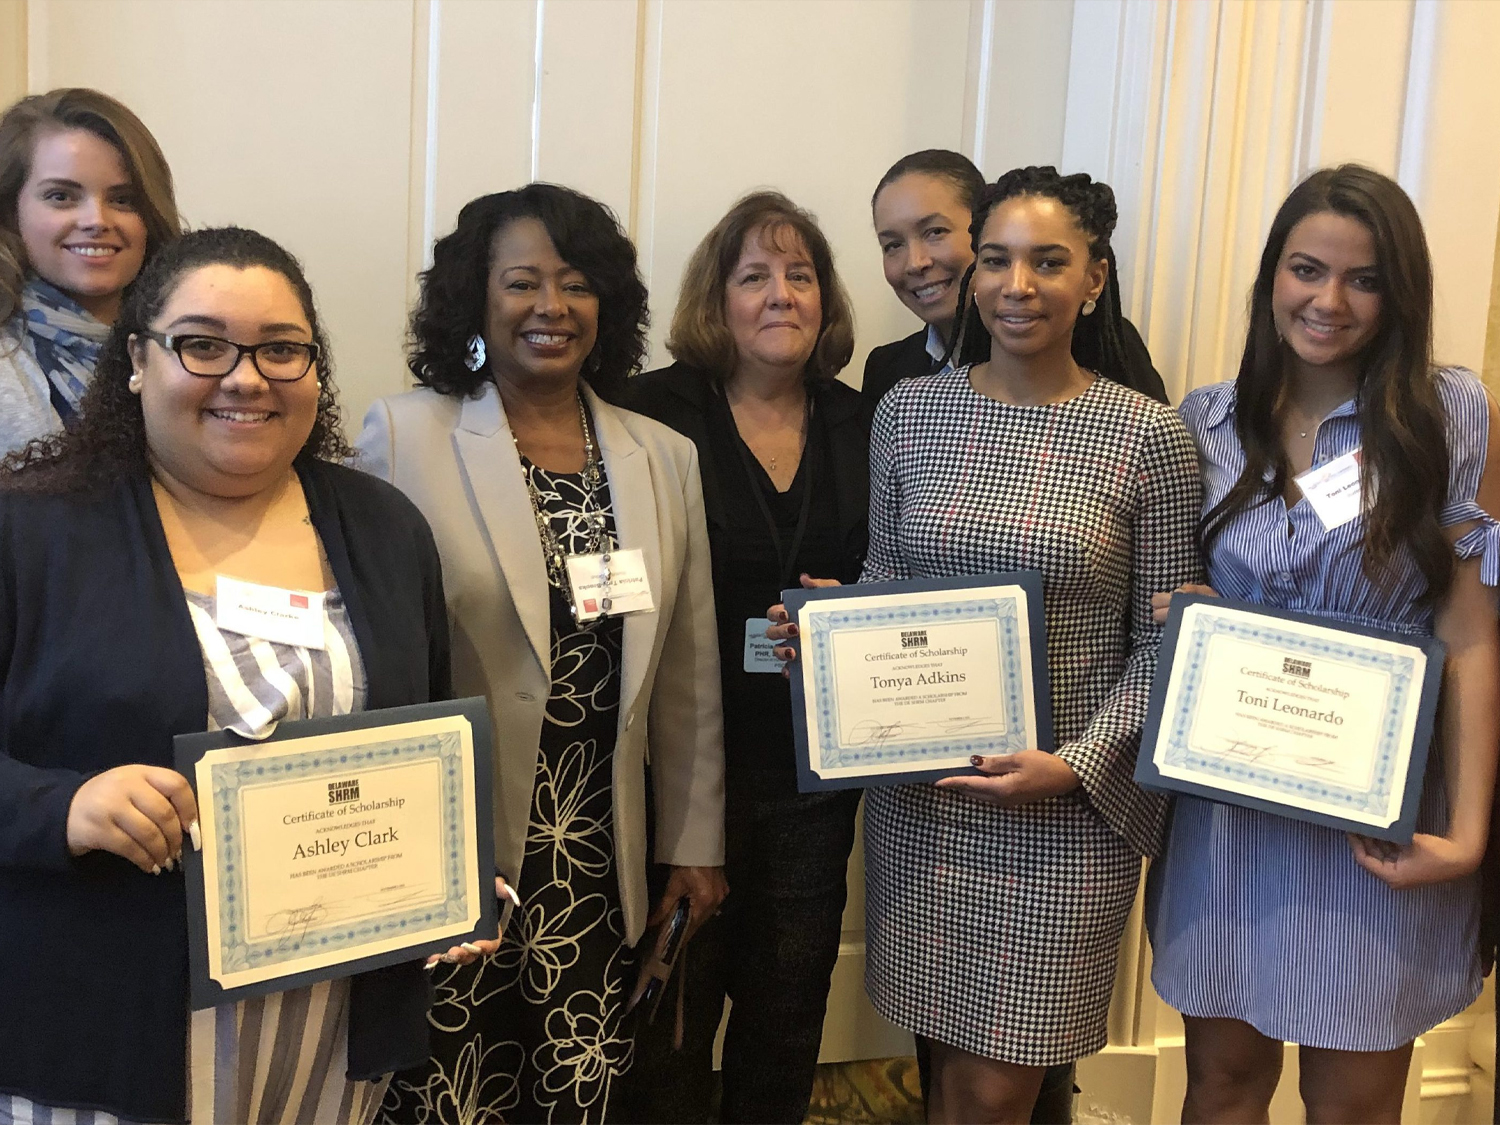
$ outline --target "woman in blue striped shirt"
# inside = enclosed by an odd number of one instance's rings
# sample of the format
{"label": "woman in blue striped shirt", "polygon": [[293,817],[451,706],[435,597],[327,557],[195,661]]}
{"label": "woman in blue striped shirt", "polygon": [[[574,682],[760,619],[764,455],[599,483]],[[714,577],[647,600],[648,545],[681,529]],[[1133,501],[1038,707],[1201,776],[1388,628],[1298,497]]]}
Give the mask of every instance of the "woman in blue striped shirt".
{"label": "woman in blue striped shirt", "polygon": [[[1183,1121],[1264,1121],[1280,1072],[1284,1040],[1300,1044],[1300,1088],[1309,1121],[1398,1121],[1413,1039],[1472,1003],[1480,989],[1477,868],[1486,839],[1500,725],[1500,654],[1493,589],[1500,574],[1500,478],[1484,470],[1496,436],[1497,407],[1470,371],[1432,366],[1432,270],[1419,216],[1400,186],[1370,169],[1349,165],[1316,172],[1292,191],[1273,222],[1252,294],[1249,332],[1237,380],[1195,390],[1180,411],[1198,446],[1206,492],[1201,534],[1212,587],[1225,596],[1446,641],[1447,661],[1438,746],[1430,757],[1415,838],[1401,849],[1277,815],[1186,797],[1178,798],[1167,851],[1151,872],[1147,893],[1156,989],[1185,1018],[1188,1084]],[[1326,528],[1292,478],[1361,449],[1364,488],[1380,483],[1360,515]]]}

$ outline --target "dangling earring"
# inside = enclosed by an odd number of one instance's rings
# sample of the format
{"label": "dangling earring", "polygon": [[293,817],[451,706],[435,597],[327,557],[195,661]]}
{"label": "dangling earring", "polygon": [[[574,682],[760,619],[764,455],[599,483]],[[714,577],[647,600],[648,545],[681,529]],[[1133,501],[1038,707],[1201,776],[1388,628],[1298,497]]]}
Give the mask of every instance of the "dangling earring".
{"label": "dangling earring", "polygon": [[467,357],[464,365],[472,372],[478,372],[486,362],[486,350],[485,343],[481,335],[475,334],[467,341]]}
{"label": "dangling earring", "polygon": [[133,372],[129,377],[127,383],[128,389],[133,393],[139,394],[141,389],[142,381],[142,375],[138,372]]}
{"label": "dangling earring", "polygon": [[1091,299],[1082,304],[1081,315],[1086,316],[1093,314],[1097,306],[1095,300]]}

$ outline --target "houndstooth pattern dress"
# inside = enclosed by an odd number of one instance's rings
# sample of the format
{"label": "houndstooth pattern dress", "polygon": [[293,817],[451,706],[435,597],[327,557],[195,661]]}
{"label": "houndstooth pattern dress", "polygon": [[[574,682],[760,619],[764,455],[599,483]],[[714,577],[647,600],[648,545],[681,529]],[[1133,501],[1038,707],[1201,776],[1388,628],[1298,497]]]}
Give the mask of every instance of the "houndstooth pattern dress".
{"label": "houndstooth pattern dress", "polygon": [[1138,884],[1141,858],[1159,847],[1165,803],[1131,782],[1161,630],[1151,623],[1149,596],[1200,577],[1194,535],[1201,495],[1196,456],[1186,429],[1171,409],[1102,377],[1069,401],[1028,408],[1000,403],[972,390],[968,368],[899,384],[880,403],[872,435],[870,545],[863,582],[1035,569],[1042,572],[1056,750],[1080,775],[1082,787],[1066,796],[1006,809],[926,784],[872,789],[866,793],[867,990],[881,1014],[916,1033],[985,1057],[1038,1067],[1069,1062],[1103,1047],[1119,941]]}

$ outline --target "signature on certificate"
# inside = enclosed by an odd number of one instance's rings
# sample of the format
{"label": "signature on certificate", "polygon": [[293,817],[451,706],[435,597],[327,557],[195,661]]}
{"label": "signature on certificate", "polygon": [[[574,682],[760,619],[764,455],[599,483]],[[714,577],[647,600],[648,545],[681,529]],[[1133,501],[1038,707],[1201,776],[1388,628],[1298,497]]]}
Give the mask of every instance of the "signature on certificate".
{"label": "signature on certificate", "polygon": [[925,737],[948,737],[967,734],[988,734],[1004,729],[1003,723],[988,717],[967,717],[916,723],[893,722],[881,723],[870,720],[862,720],[854,724],[847,733],[847,744],[855,746],[882,746],[892,742],[909,741]]}
{"label": "signature on certificate", "polygon": [[1278,745],[1260,745],[1240,739],[1224,739],[1224,745],[1218,752],[1206,751],[1209,757],[1217,757],[1252,764],[1289,766],[1331,775],[1337,772],[1338,764],[1335,760],[1311,754],[1284,751]]}
{"label": "signature on certificate", "polygon": [[322,902],[316,901],[306,905],[276,912],[267,918],[265,928],[267,933],[277,938],[277,950],[287,950],[293,948],[304,938],[309,931],[328,916],[328,909]]}

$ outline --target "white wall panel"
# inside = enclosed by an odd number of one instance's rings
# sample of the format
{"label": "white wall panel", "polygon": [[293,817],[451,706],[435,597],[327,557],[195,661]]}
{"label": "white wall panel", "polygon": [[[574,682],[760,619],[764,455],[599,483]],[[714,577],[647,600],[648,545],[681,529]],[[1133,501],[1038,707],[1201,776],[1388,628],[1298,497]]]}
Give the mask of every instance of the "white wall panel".
{"label": "white wall panel", "polygon": [[431,237],[451,232],[461,206],[476,196],[525,184],[531,177],[535,159],[536,51],[538,4],[535,0],[430,0],[427,52],[434,65],[415,98],[426,102],[431,131],[426,139],[425,158],[430,163]]}
{"label": "white wall panel", "polygon": [[399,388],[404,382],[399,348],[406,309],[409,140],[413,10],[408,0],[368,4],[353,0],[324,0],[317,4],[231,0],[157,0],[139,5],[88,0],[32,0],[32,10],[45,16],[46,54],[37,61],[48,85],[92,85],[128,103],[154,131],[173,167],[183,214],[195,226],[235,223],[254,227],[282,242],[304,261],[332,336],[337,376],[346,396],[346,415],[356,424],[369,398]]}
{"label": "white wall panel", "polygon": [[666,362],[663,341],[685,261],[694,246],[736,198],[758,187],[776,187],[819,216],[858,311],[858,343],[849,375],[856,383],[868,348],[912,332],[915,324],[883,282],[868,200],[881,174],[898,156],[923,147],[961,148],[969,7],[967,0],[742,0],[733,4],[667,0],[660,7],[654,97],[654,153],[642,199],[649,198],[652,214],[641,230],[643,260],[653,292],[653,362]]}

